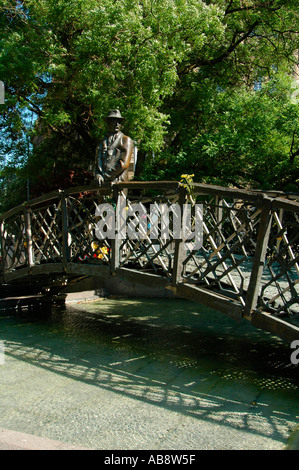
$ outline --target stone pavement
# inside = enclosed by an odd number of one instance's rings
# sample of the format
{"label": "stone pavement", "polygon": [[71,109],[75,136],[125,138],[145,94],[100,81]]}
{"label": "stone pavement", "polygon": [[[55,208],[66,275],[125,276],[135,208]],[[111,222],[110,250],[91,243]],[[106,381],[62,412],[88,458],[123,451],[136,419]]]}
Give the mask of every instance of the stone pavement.
{"label": "stone pavement", "polygon": [[[29,450],[50,451],[55,450],[82,451],[93,450],[90,449],[61,442],[39,437],[24,433],[0,428],[0,450],[12,451],[19,450]],[[290,438],[285,450],[299,450],[299,430],[293,433]]]}
{"label": "stone pavement", "polygon": [[299,415],[298,370],[289,363],[289,348],[279,340],[255,329],[247,322],[236,323],[222,315],[185,301],[111,298],[99,301],[73,304],[64,311],[58,311],[48,316],[42,311],[35,314],[11,315],[2,312],[0,318],[0,341],[4,343],[5,359],[0,366],[0,450],[42,449],[153,450],[279,450],[298,447],[296,430]]}

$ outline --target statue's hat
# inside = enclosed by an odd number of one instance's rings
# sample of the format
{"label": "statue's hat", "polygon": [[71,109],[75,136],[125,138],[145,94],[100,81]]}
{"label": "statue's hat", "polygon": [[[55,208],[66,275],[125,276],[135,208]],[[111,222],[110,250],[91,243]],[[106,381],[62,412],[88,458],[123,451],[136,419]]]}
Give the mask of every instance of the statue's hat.
{"label": "statue's hat", "polygon": [[121,115],[120,111],[118,109],[114,109],[110,111],[106,117],[106,119],[116,119],[114,118],[120,119],[124,119]]}

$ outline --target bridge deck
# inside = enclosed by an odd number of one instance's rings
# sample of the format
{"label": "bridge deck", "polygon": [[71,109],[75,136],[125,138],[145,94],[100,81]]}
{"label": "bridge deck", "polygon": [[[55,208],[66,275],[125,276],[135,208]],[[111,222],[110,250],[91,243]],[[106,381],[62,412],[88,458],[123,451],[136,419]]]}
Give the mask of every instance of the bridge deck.
{"label": "bridge deck", "polygon": [[[299,315],[299,202],[287,195],[240,190],[200,184],[194,184],[191,195],[182,184],[175,182],[128,182],[100,188],[85,187],[53,192],[13,209],[2,216],[0,233],[2,256],[1,274],[3,283],[40,281],[42,288],[58,288],[70,280],[84,276],[116,276],[137,283],[171,289],[176,295],[205,304],[234,318],[245,317],[258,327],[270,331],[287,340],[299,339],[298,319]],[[189,226],[191,231],[177,230],[177,219],[182,227]],[[123,227],[127,229],[124,237]]]}

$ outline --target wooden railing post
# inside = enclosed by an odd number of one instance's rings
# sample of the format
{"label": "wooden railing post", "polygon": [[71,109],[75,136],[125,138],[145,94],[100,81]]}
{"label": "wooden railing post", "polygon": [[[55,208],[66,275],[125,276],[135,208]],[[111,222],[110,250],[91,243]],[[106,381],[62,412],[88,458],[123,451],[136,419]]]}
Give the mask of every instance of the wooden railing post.
{"label": "wooden railing post", "polygon": [[256,308],[260,286],[261,279],[263,272],[266,255],[270,233],[272,216],[271,207],[272,209],[272,199],[265,195],[263,198],[261,216],[256,246],[251,275],[246,297],[243,315],[245,317],[249,317],[252,311]]}
{"label": "wooden railing post", "polygon": [[[184,242],[182,238],[182,229],[180,238],[175,240],[174,259],[173,263],[172,280],[172,286],[175,287],[182,280],[183,268],[183,263],[185,256],[185,249]],[[180,185],[179,190],[179,198],[178,203],[180,208],[181,214],[181,222],[183,219],[183,209],[185,201],[186,195],[186,191],[184,187]]]}
{"label": "wooden railing post", "polygon": [[216,227],[215,242],[218,244],[216,245],[220,245],[223,241],[220,234],[221,234],[222,228],[223,209],[222,206],[222,199],[219,195],[215,196],[215,213],[217,228]]}
{"label": "wooden railing post", "polygon": [[67,207],[66,198],[63,190],[60,192],[61,210],[61,214],[62,224],[61,228],[62,232],[62,263],[64,267],[65,270],[70,259],[70,252],[68,242],[68,218]]}
{"label": "wooden railing post", "polygon": [[0,231],[0,236],[1,254],[1,259],[2,275],[5,280],[6,268],[6,257],[5,248],[4,229],[4,222],[5,221],[1,220]]}
{"label": "wooden railing post", "polygon": [[115,203],[116,207],[115,212],[115,235],[113,239],[110,239],[111,256],[110,259],[110,269],[111,273],[115,273],[115,271],[119,268],[120,262],[120,249],[121,241],[120,234],[118,231],[118,223],[117,214],[119,190],[117,186],[113,186],[113,199]]}
{"label": "wooden railing post", "polygon": [[27,263],[29,267],[34,266],[35,263],[33,245],[32,235],[31,224],[31,211],[29,207],[25,205],[24,211],[25,225],[26,249]]}

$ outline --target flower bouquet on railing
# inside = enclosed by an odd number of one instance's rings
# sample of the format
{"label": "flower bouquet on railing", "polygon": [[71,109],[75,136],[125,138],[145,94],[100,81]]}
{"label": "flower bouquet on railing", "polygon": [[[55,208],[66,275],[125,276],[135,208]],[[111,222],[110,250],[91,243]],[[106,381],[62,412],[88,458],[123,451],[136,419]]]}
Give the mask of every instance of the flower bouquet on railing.
{"label": "flower bouquet on railing", "polygon": [[194,205],[195,205],[195,201],[193,193],[194,189],[193,180],[194,174],[188,175],[190,174],[183,174],[182,173],[180,182],[182,185],[186,190],[188,199],[189,199],[191,204]]}
{"label": "flower bouquet on railing", "polygon": [[80,262],[91,263],[89,262],[100,261],[109,261],[109,256],[110,248],[106,246],[100,246],[98,242],[93,241],[91,244],[91,253],[86,253],[79,256],[78,259]]}
{"label": "flower bouquet on railing", "polygon": [[93,259],[98,260],[108,260],[109,258],[109,253],[110,249],[106,246],[100,246],[97,242],[93,242],[92,241],[91,246],[94,252],[93,255]]}

